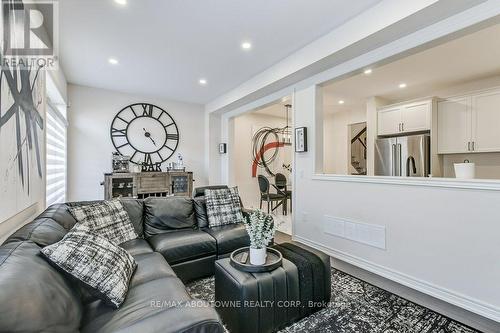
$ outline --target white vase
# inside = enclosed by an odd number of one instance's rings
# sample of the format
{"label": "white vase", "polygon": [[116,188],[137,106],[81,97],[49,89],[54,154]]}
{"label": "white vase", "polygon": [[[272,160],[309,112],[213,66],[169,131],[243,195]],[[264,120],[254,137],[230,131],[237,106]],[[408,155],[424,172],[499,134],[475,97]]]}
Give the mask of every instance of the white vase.
{"label": "white vase", "polygon": [[250,248],[250,263],[253,265],[264,265],[266,261],[267,253],[266,247],[265,247],[257,249],[258,248]]}

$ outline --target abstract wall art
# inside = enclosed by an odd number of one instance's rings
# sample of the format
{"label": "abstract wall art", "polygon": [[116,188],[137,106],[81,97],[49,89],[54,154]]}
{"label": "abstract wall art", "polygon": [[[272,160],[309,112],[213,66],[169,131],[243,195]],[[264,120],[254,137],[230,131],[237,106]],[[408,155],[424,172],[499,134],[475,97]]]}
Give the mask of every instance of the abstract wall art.
{"label": "abstract wall art", "polygon": [[2,67],[0,75],[0,223],[39,201],[42,195],[44,180],[45,151],[44,147],[45,129],[45,72],[42,67],[29,67],[22,64],[10,68]]}

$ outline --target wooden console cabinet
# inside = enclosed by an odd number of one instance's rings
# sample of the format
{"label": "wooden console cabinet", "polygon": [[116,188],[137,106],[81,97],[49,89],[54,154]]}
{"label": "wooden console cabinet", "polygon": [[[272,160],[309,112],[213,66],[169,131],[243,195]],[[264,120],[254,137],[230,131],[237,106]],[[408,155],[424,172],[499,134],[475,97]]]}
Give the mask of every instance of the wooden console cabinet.
{"label": "wooden console cabinet", "polygon": [[104,176],[104,196],[106,200],[123,197],[136,198],[143,199],[149,197],[157,197],[180,196],[191,197],[193,189],[193,176],[192,172],[172,171],[170,172],[152,172],[130,173],[106,173]]}

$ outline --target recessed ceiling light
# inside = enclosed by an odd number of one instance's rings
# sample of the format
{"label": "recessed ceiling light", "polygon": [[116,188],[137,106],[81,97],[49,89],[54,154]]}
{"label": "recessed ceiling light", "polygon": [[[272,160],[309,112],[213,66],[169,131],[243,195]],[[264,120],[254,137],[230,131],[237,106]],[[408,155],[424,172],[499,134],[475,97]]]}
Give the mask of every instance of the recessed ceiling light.
{"label": "recessed ceiling light", "polygon": [[339,104],[341,105],[345,103],[345,101],[343,100],[339,100],[338,103]]}
{"label": "recessed ceiling light", "polygon": [[206,85],[207,84],[207,80],[203,78],[201,79],[199,79],[199,84],[202,85]]}
{"label": "recessed ceiling light", "polygon": [[108,59],[108,62],[113,65],[117,65],[119,63],[118,59],[112,57]]}
{"label": "recessed ceiling light", "polygon": [[127,4],[127,0],[114,0],[115,2],[116,3],[123,6]]}
{"label": "recessed ceiling light", "polygon": [[364,72],[365,75],[370,75],[372,73],[372,69],[366,69]]}
{"label": "recessed ceiling light", "polygon": [[407,87],[407,84],[405,83],[400,83],[399,86],[399,88],[403,89]]}
{"label": "recessed ceiling light", "polygon": [[252,44],[249,42],[243,42],[241,45],[242,49],[246,50],[250,50],[252,48]]}

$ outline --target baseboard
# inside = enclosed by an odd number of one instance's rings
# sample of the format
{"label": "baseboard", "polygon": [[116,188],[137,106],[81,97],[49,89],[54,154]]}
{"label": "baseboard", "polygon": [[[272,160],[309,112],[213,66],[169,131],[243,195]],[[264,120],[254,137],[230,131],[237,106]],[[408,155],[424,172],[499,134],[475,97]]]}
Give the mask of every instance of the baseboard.
{"label": "baseboard", "polygon": [[412,277],[407,275],[370,262],[358,257],[336,250],[326,247],[318,243],[296,235],[294,235],[292,240],[300,242],[324,252],[332,257],[397,283],[437,299],[471,312],[482,317],[489,319],[495,322],[500,322],[500,309],[494,306],[465,296],[427,282]]}

